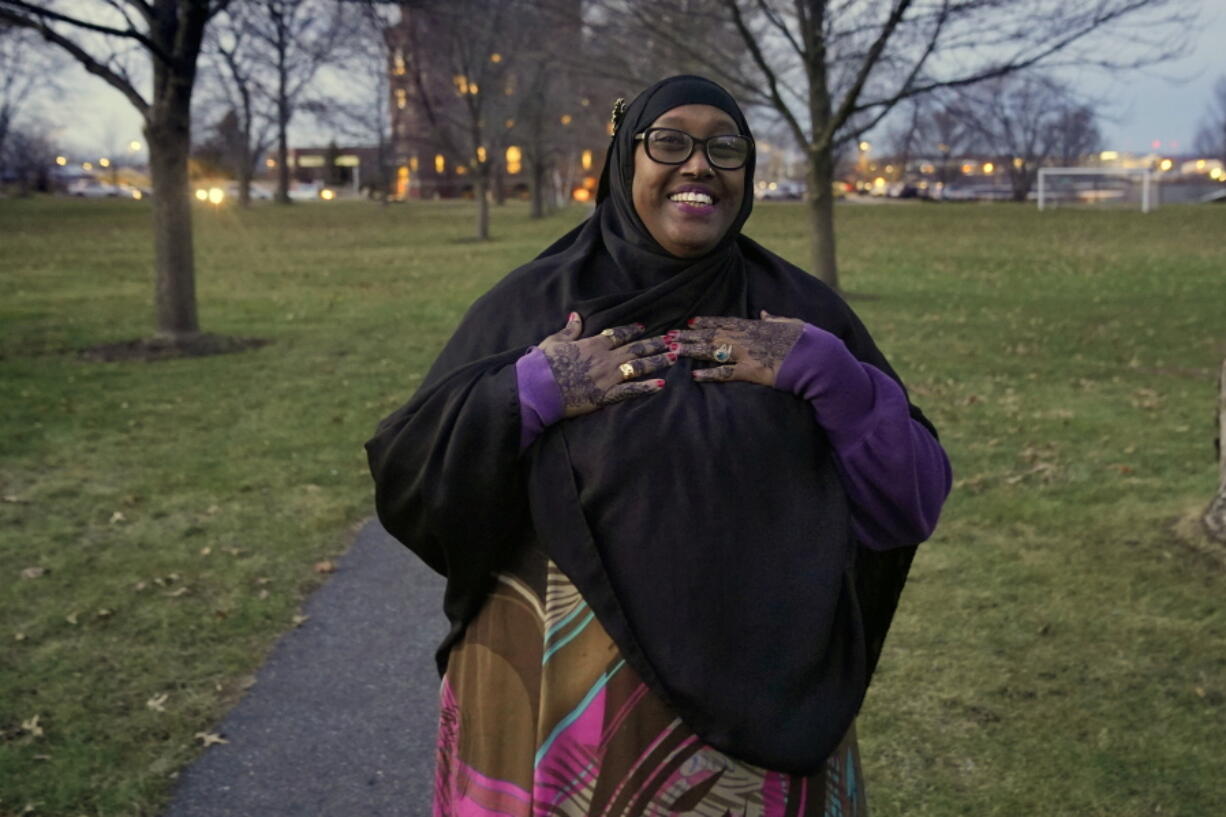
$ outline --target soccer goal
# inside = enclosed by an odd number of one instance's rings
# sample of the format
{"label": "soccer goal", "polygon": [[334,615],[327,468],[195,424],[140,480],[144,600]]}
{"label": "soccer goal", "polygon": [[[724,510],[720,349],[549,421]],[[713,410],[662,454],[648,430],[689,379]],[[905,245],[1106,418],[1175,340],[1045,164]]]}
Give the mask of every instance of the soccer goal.
{"label": "soccer goal", "polygon": [[1149,213],[1157,204],[1157,191],[1152,170],[1143,169],[1069,167],[1044,167],[1038,171],[1037,197],[1038,209],[1043,210],[1051,206],[1084,205],[1116,205],[1128,207],[1139,206],[1142,212]]}

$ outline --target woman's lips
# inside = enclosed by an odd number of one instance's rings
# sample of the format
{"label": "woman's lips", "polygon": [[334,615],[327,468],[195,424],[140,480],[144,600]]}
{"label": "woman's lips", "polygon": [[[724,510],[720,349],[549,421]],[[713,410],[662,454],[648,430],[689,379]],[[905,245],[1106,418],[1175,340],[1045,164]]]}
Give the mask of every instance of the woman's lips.
{"label": "woman's lips", "polygon": [[714,204],[702,204],[686,201],[674,201],[670,200],[670,204],[676,207],[682,215],[695,216],[707,216],[711,215],[715,212],[716,208]]}

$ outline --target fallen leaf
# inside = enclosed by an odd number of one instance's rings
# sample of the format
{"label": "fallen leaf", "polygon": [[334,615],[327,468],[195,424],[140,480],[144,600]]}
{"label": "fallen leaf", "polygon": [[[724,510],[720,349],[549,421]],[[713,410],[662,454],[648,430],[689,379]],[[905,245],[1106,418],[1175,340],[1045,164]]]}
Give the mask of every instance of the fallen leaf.
{"label": "fallen leaf", "polygon": [[14,639],[19,642],[25,641],[28,638],[26,634],[22,632],[18,632],[14,634]]}
{"label": "fallen leaf", "polygon": [[110,524],[116,524],[121,522],[126,521],[126,516],[120,511],[114,511],[110,518]]}
{"label": "fallen leaf", "polygon": [[113,615],[113,611],[109,609],[105,608],[99,608],[96,613],[96,617],[100,619],[104,619],[109,618]]}
{"label": "fallen leaf", "polygon": [[52,756],[48,754],[33,754],[33,759],[41,761],[48,761],[52,759]]}
{"label": "fallen leaf", "polygon": [[271,579],[267,577],[259,577],[254,580],[257,585],[265,585],[269,583]]}
{"label": "fallen leaf", "polygon": [[147,588],[148,584],[144,581],[138,581],[132,588],[137,591],[142,591]]}
{"label": "fallen leaf", "polygon": [[39,725],[40,715],[36,715],[22,722],[21,726],[22,730],[36,738],[44,736],[44,729]]}
{"label": "fallen leaf", "polygon": [[240,555],[245,552],[243,550],[237,547],[229,547],[224,549],[226,553],[232,556],[236,557]]}
{"label": "fallen leaf", "polygon": [[74,626],[78,624],[78,620],[79,612],[75,611],[68,614],[65,618],[66,622]]}
{"label": "fallen leaf", "polygon": [[325,574],[329,574],[336,571],[336,564],[330,560],[323,560],[314,564],[313,568],[316,573]]}
{"label": "fallen leaf", "polygon": [[45,575],[49,572],[47,568],[35,566],[22,570],[20,575],[24,579],[30,580],[38,578]]}
{"label": "fallen leaf", "polygon": [[174,590],[164,593],[165,596],[173,598],[177,598],[182,596],[188,592],[188,588],[186,586],[182,586]]}
{"label": "fallen leaf", "polygon": [[208,546],[201,548],[199,552],[201,556],[208,556],[212,553],[212,548]]}
{"label": "fallen leaf", "polygon": [[165,704],[168,699],[168,693],[162,693],[164,694],[155,695],[146,701],[146,707],[151,710],[158,712],[165,712]]}
{"label": "fallen leaf", "polygon": [[309,620],[310,616],[301,614],[297,614],[293,616],[292,621],[295,627],[301,626],[304,623]]}
{"label": "fallen leaf", "polygon": [[216,733],[206,732],[197,732],[194,737],[202,742],[202,745],[206,748],[212,745],[219,744],[228,744],[228,740]]}
{"label": "fallen leaf", "polygon": [[1202,686],[1198,686],[1194,688],[1194,690],[1196,695],[1201,698],[1206,698],[1206,691]]}
{"label": "fallen leaf", "polygon": [[214,504],[209,506],[206,510],[206,514],[210,515],[214,515],[220,512],[222,508],[218,505]]}
{"label": "fallen leaf", "polygon": [[27,500],[21,499],[18,495],[3,495],[3,501],[7,503],[14,504],[27,504]]}
{"label": "fallen leaf", "polygon": [[266,589],[261,589],[257,595],[258,598],[262,600],[268,599],[270,596],[270,592]]}

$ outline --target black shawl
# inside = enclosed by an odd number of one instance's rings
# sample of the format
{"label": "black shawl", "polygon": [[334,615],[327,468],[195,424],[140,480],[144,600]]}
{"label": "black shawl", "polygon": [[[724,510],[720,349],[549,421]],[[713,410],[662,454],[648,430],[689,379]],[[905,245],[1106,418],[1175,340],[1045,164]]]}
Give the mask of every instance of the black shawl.
{"label": "black shawl", "polygon": [[694,383],[688,358],[667,370],[665,389],[553,425],[521,457],[516,362],[533,344],[561,328],[572,308],[582,315],[585,335],[638,320],[658,334],[701,314],[757,318],[760,310],[804,320],[838,335],[856,357],[895,376],[861,323],[842,299],[819,281],[739,233],[752,207],[753,164],[749,163],[741,215],[719,247],[698,260],[671,257],[654,242],[632,210],[633,135],[676,105],[697,102],[720,106],[749,134],[742,112],[721,87],[697,77],[676,77],[649,88],[630,105],[608,151],[595,213],[533,261],[511,273],[472,306],[411,401],[384,420],[366,447],[375,479],[378,515],[387,529],[448,580],[443,606],[453,628],[438,651],[439,668],[490,590],[493,574],[520,548],[539,545],[575,584],[637,673],[703,740],[728,754],[773,770],[807,775],[818,771],[859,710],[915,550],[874,551],[858,545],[850,534],[848,505],[830,444],[807,403],[788,393],[745,383]]}

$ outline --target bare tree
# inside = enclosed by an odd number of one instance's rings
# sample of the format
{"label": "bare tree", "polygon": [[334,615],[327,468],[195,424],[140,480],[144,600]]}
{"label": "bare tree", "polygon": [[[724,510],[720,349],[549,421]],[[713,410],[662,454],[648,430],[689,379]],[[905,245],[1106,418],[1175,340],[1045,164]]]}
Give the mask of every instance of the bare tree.
{"label": "bare tree", "polygon": [[519,79],[513,66],[524,34],[523,27],[511,24],[520,10],[514,0],[455,0],[444,2],[427,0],[406,11],[402,26],[408,37],[407,68],[413,79],[412,102],[426,127],[418,132],[415,138],[445,153],[460,157],[466,173],[471,175],[477,207],[476,236],[480,241],[489,238],[489,193],[494,161],[506,145],[513,108],[508,100],[518,93]]}
{"label": "bare tree", "polygon": [[0,20],[0,172],[5,169],[5,158],[11,151],[6,152],[6,144],[20,117],[36,93],[57,88],[54,80],[61,68],[61,62],[51,50],[43,47],[36,34],[28,29],[7,25]]}
{"label": "bare tree", "polygon": [[1098,112],[1091,104],[1073,104],[1060,107],[1059,115],[1052,124],[1054,143],[1052,157],[1063,166],[1075,166],[1085,162],[1102,148],[1103,142],[1101,131],[1098,125]]}
{"label": "bare tree", "polygon": [[[157,335],[182,343],[198,333],[192,229],[187,164],[191,142],[191,102],[197,63],[207,22],[229,4],[230,0],[77,0],[71,7],[77,15],[62,12],[47,2],[37,3],[26,0],[0,0],[0,22],[31,29],[76,59],[87,70],[119,90],[142,115],[152,177],[155,272],[155,318]],[[136,46],[152,63],[152,85],[144,94],[120,56],[122,51]]]}
{"label": "bare tree", "polygon": [[18,195],[24,196],[35,190],[47,192],[50,188],[50,173],[56,153],[54,145],[49,134],[51,130],[46,123],[25,116],[19,125],[10,128],[4,146],[0,147],[0,169],[4,169],[16,182]]}
{"label": "bare tree", "polygon": [[1222,76],[1215,85],[1214,91],[1195,141],[1197,150],[1220,160],[1226,165],[1226,76]]}
{"label": "bare tree", "polygon": [[1072,164],[1078,163],[1085,154],[1097,148],[1100,140],[1093,109],[1077,101],[1067,86],[1036,72],[1022,72],[992,79],[961,91],[954,109],[975,136],[978,150],[989,155],[1007,172],[1014,200],[1025,201],[1036,179],[1039,168],[1053,159]]}
{"label": "bare tree", "polygon": [[[1147,65],[1176,55],[1195,17],[1180,0],[755,0],[723,0],[718,4],[693,0],[660,0],[646,5],[627,0],[601,0],[611,16],[634,22],[642,33],[729,86],[744,102],[773,109],[783,120],[807,158],[812,269],[823,281],[838,288],[833,226],[835,157],[837,150],[876,125],[901,101],[940,89],[963,87],[1035,66],[1088,65],[1119,70]],[[739,50],[710,49],[704,39],[692,37],[689,21],[703,28],[713,20],[739,35]],[[663,6],[684,24],[661,25]],[[1131,43],[1128,49],[1108,47],[1120,38]],[[618,48],[635,48],[634,41],[622,41]]]}
{"label": "bare tree", "polygon": [[320,68],[327,62],[341,58],[340,46],[350,41],[352,30],[347,4],[318,0],[246,0],[252,7],[245,19],[245,31],[262,45],[258,52],[266,70],[260,75],[268,79],[260,84],[263,95],[272,102],[275,110],[277,179],[276,202],[289,204],[288,129],[294,115],[307,100],[307,94]]}
{"label": "bare tree", "polygon": [[361,0],[352,4],[354,15],[350,33],[351,41],[343,50],[345,55],[331,67],[350,90],[343,98],[334,99],[318,114],[322,121],[347,138],[375,145],[375,166],[358,165],[361,184],[386,205],[391,194],[393,160],[392,149],[392,98],[391,77],[395,71],[406,70],[402,58],[397,62],[396,43],[390,34],[399,17],[399,7],[374,0]]}
{"label": "bare tree", "polygon": [[257,51],[259,45],[251,31],[255,6],[247,1],[230,7],[213,22],[206,37],[205,56],[211,69],[209,73],[227,108],[235,118],[240,138],[231,141],[228,158],[237,179],[240,204],[245,207],[251,203],[251,183],[261,156],[270,148],[273,140],[273,118],[267,115],[268,100],[260,95],[258,75],[261,65]]}

